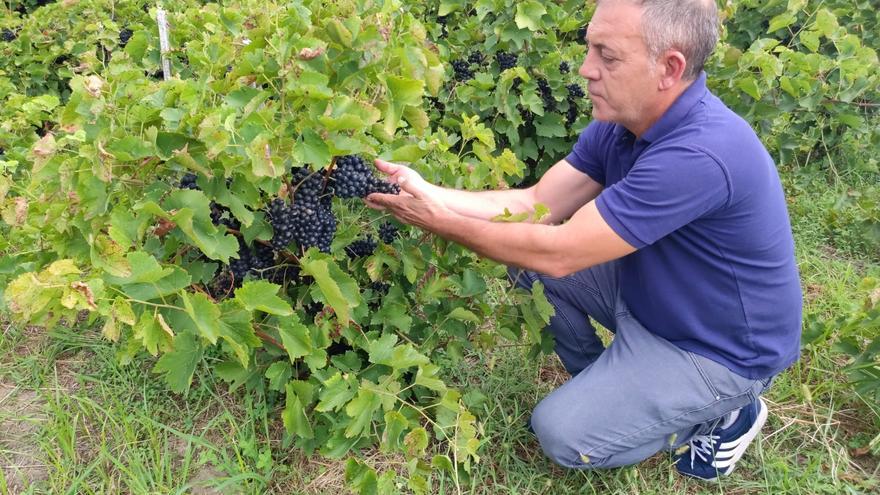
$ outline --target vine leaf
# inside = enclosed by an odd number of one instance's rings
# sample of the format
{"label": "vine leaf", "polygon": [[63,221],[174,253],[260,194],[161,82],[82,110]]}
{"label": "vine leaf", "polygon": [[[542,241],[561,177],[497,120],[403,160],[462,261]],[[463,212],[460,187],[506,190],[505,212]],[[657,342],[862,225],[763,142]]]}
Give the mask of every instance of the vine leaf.
{"label": "vine leaf", "polygon": [[424,87],[424,81],[389,75],[384,77],[389,96],[386,109],[384,116],[385,120],[384,129],[389,135],[393,135],[397,128],[407,106],[417,106],[421,104]]}
{"label": "vine leaf", "polygon": [[540,19],[547,12],[545,7],[539,2],[533,0],[529,0],[524,2],[518,2],[516,8],[515,23],[521,29],[528,29],[531,31],[538,31],[541,27]]}
{"label": "vine leaf", "polygon": [[357,397],[348,403],[345,408],[345,412],[352,420],[344,432],[345,436],[350,438],[359,436],[370,423],[375,412],[381,405],[380,397],[374,392],[362,387],[358,391]]}
{"label": "vine leaf", "polygon": [[250,355],[253,348],[260,347],[262,343],[255,333],[252,324],[252,313],[243,308],[237,301],[233,300],[226,301],[219,306],[211,301],[203,293],[192,293],[182,292],[181,297],[183,301],[185,311],[196,328],[203,337],[214,345],[220,337],[224,340],[244,367],[248,367]]}
{"label": "vine leaf", "polygon": [[295,313],[289,317],[280,320],[279,332],[283,345],[289,356],[291,363],[294,363],[297,359],[311,354],[312,350],[312,340],[310,334],[309,328],[302,324]]}
{"label": "vine leaf", "polygon": [[196,366],[201,361],[203,354],[203,349],[197,335],[190,332],[184,332],[179,334],[173,339],[172,350],[162,355],[152,370],[157,373],[164,373],[166,382],[173,391],[184,394],[189,389]]}
{"label": "vine leaf", "polygon": [[398,370],[421,365],[428,364],[430,361],[428,357],[420,353],[410,344],[399,345],[395,346],[398,339],[396,335],[387,333],[380,338],[370,342],[368,346],[369,358],[371,362],[388,366]]}
{"label": "vine leaf", "polygon": [[262,280],[245,282],[242,287],[235,290],[235,298],[243,305],[246,310],[251,311],[257,310],[270,314],[281,316],[287,316],[293,314],[293,310],[287,302],[276,295],[281,286]]}
{"label": "vine leaf", "polygon": [[324,388],[320,394],[320,401],[315,408],[316,411],[321,412],[338,411],[356,395],[357,391],[357,387],[353,380],[345,378],[338,370],[333,376],[323,382]]}
{"label": "vine leaf", "polygon": [[314,438],[314,433],[305,411],[303,404],[290,382],[286,389],[286,396],[285,407],[282,413],[283,424],[288,432],[304,438]]}
{"label": "vine leaf", "polygon": [[302,273],[313,277],[318,285],[313,287],[312,294],[314,298],[330,305],[336,314],[338,322],[346,327],[351,319],[351,310],[361,304],[362,300],[357,284],[352,277],[343,271],[328,255],[319,253],[316,249],[311,249],[300,260]]}
{"label": "vine leaf", "polygon": [[133,328],[133,337],[141,342],[148,352],[153,356],[157,356],[160,350],[165,351],[171,350],[172,341],[170,335],[162,328],[157,319],[158,313],[154,313],[149,311],[144,311]]}

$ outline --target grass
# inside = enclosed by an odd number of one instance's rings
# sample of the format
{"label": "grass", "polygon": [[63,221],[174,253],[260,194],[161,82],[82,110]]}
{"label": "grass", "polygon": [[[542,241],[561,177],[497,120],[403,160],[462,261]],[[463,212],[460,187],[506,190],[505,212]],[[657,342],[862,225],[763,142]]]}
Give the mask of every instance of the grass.
{"label": "grass", "polygon": [[[345,493],[345,462],[307,456],[284,446],[278,400],[229,391],[209,374],[200,374],[186,398],[168,392],[151,370],[152,360],[142,359],[124,368],[116,364],[116,349],[85,323],[48,331],[5,323],[0,326],[0,494],[197,493]],[[880,490],[878,459],[866,450],[868,443],[880,433],[880,406],[854,393],[842,371],[845,360],[830,349],[835,336],[803,348],[801,360],[778,378],[766,397],[772,412],[763,432],[731,476],[712,486],[677,476],[669,455],[657,455],[638,465],[620,469],[592,472],[567,471],[549,463],[524,425],[532,407],[567,377],[554,355],[525,366],[521,348],[513,346],[467,355],[464,363],[449,369],[449,380],[467,393],[471,409],[480,419],[482,460],[456,480],[435,471],[428,477],[432,493],[505,494],[622,494],[783,493],[802,494],[875,493]],[[833,246],[823,225],[823,216],[846,186],[830,183],[817,174],[790,175],[785,180],[809,318],[828,319],[852,311],[867,296],[858,284],[866,276],[880,277],[880,261]],[[380,470],[402,473],[392,484],[406,494],[406,466],[402,458],[366,450],[360,460]]]}

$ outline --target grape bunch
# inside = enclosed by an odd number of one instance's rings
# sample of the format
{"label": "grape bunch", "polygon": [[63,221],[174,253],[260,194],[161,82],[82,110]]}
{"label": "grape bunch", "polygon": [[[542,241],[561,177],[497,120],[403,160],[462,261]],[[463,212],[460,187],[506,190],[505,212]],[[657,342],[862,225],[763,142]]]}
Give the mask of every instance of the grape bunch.
{"label": "grape bunch", "polygon": [[439,100],[439,98],[431,96],[428,96],[427,99],[436,110],[441,114],[445,113],[445,104]]}
{"label": "grape bunch", "polygon": [[17,37],[17,34],[13,31],[9,29],[4,28],[0,34],[0,38],[2,38],[2,40],[6,42],[10,42],[14,41]]}
{"label": "grape bunch", "polygon": [[587,28],[588,27],[584,26],[580,28],[579,28],[577,32],[577,37],[576,39],[577,43],[582,44],[586,44],[586,40],[585,40],[587,32]]}
{"label": "grape bunch", "polygon": [[374,192],[389,194],[399,194],[399,186],[383,180],[375,176],[365,160],[358,155],[347,155],[337,159],[336,166],[330,177],[334,196],[342,198],[362,198]]}
{"label": "grape bunch", "polygon": [[400,192],[400,186],[395,183],[390,183],[377,177],[371,177],[368,189],[367,194],[376,193],[398,195]]}
{"label": "grape bunch", "polygon": [[448,34],[448,28],[447,24],[448,20],[448,16],[437,16],[436,20],[439,25],[440,23],[441,27],[441,38],[445,38]]}
{"label": "grape bunch", "polygon": [[538,88],[542,99],[545,111],[549,112],[555,110],[556,106],[556,102],[552,94],[552,90],[548,82],[545,78],[538,78],[537,81]]}
{"label": "grape bunch", "polygon": [[293,205],[308,210],[316,210],[322,205],[329,206],[330,195],[322,196],[324,185],[323,176],[319,173],[313,172],[306,167],[297,167],[292,170],[292,175],[291,184],[293,188]]}
{"label": "grape bunch", "polygon": [[241,230],[241,224],[239,220],[234,217],[229,209],[224,206],[212,201],[210,204],[210,216],[213,224],[218,226],[223,225],[230,229]]}
{"label": "grape bunch", "polygon": [[372,255],[377,246],[377,242],[372,238],[374,237],[368,235],[366,238],[357,240],[353,242],[345,248],[346,253],[351,259]]}
{"label": "grape bunch", "polygon": [[197,176],[192,173],[186,173],[181,179],[179,184],[179,188],[184,189],[198,190],[200,189],[197,183]]}
{"label": "grape bunch", "polygon": [[326,206],[320,206],[316,211],[299,211],[295,221],[293,234],[297,243],[304,251],[312,247],[317,247],[320,252],[329,253],[332,241],[336,231],[337,221],[331,209]]}
{"label": "grape bunch", "polygon": [[568,99],[572,101],[585,96],[584,90],[576,83],[573,83],[565,86],[568,92]]}
{"label": "grape bunch", "polygon": [[297,220],[297,212],[292,205],[288,205],[283,199],[275,198],[270,204],[267,210],[267,214],[274,233],[270,243],[277,249],[282,249],[289,245],[294,239]]}
{"label": "grape bunch", "polygon": [[454,80],[461,82],[466,82],[474,78],[474,73],[470,69],[469,62],[462,60],[455,60],[451,62],[454,73]]}
{"label": "grape bunch", "polygon": [[119,46],[124,48],[126,46],[133,34],[132,30],[126,27],[122,29],[119,33],[118,37],[119,41]]}
{"label": "grape bunch", "polygon": [[577,100],[584,98],[585,94],[584,90],[577,83],[573,83],[566,86],[568,93],[567,102],[568,100],[568,109],[566,113],[566,126],[570,127],[576,120],[578,116],[578,109]]}
{"label": "grape bunch", "polygon": [[480,67],[485,63],[485,54],[480,51],[474,51],[469,55],[468,59],[468,63]]}
{"label": "grape bunch", "polygon": [[341,198],[361,198],[367,196],[372,173],[365,160],[358,156],[354,155],[348,155],[339,158],[336,163],[336,167],[332,173],[331,178],[335,195]]}
{"label": "grape bunch", "polygon": [[399,235],[399,229],[393,224],[389,222],[386,222],[379,226],[378,231],[378,235],[381,241],[387,244],[391,244]]}
{"label": "grape bunch", "polygon": [[507,52],[501,51],[496,53],[495,58],[499,65],[501,71],[503,71],[517,66],[518,56],[514,54]]}
{"label": "grape bunch", "polygon": [[237,259],[231,259],[229,263],[229,271],[232,276],[235,286],[240,286],[245,277],[251,271],[253,254],[249,246],[245,243],[243,239],[239,238],[238,239],[239,246]]}
{"label": "grape bunch", "polygon": [[570,68],[569,64],[565,61],[562,61],[559,65],[559,69],[560,73],[565,74],[569,73],[570,72]]}

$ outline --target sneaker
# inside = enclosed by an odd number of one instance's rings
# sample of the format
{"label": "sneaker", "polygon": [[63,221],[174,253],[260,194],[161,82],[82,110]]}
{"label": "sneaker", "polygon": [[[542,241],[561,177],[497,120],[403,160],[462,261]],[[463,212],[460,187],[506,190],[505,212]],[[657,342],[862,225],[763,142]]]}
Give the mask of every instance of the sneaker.
{"label": "sneaker", "polygon": [[736,462],[741,458],[748,446],[757,435],[767,419],[768,408],[761,398],[740,409],[736,418],[731,424],[716,428],[708,434],[695,436],[689,443],[689,449],[679,455],[676,461],[676,468],[681,474],[707,481],[716,481],[720,475],[728,475],[734,470]]}

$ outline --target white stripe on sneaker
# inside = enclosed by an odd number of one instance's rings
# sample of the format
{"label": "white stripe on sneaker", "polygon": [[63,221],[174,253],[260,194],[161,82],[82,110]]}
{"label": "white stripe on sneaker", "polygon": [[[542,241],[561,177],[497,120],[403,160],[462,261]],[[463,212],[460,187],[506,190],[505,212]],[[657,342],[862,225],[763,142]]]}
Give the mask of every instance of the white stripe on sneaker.
{"label": "white stripe on sneaker", "polygon": [[730,452],[730,457],[719,460],[720,453],[716,453],[716,458],[712,465],[720,470],[733,466],[742,456],[747,448],[760,431],[767,419],[768,413],[768,409],[763,400],[759,397],[759,409],[757,418],[748,431],[741,436],[735,441],[724,444],[721,446],[733,444],[733,448]]}

